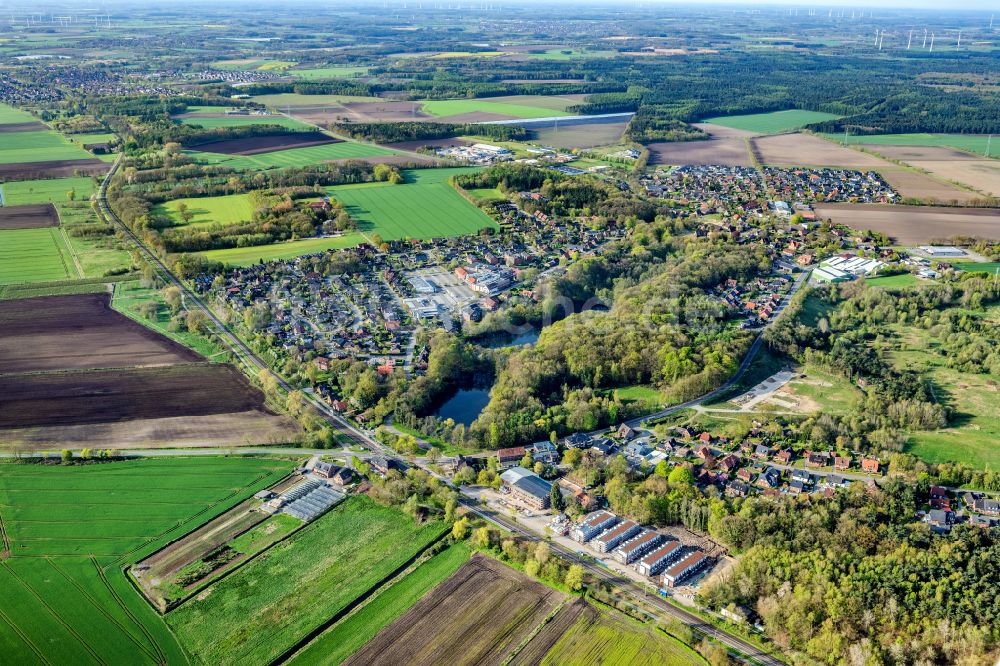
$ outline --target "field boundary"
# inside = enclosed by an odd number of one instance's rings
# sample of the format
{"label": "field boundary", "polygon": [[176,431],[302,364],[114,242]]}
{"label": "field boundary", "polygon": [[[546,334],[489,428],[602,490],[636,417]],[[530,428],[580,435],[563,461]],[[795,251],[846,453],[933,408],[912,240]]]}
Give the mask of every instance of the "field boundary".
{"label": "field boundary", "polygon": [[136,625],[140,631],[150,642],[154,650],[159,656],[161,663],[166,661],[166,656],[153,636],[148,629],[123,601],[107,577],[106,573],[95,557],[91,556],[91,561],[95,568],[100,579],[121,609]]}
{"label": "field boundary", "polygon": [[323,622],[301,638],[294,644],[269,662],[267,666],[279,666],[285,663],[297,653],[304,649],[327,630],[362,606],[379,592],[387,585],[406,571],[432,548],[445,539],[451,531],[444,528],[439,535],[398,567],[379,580],[327,620]]}
{"label": "field boundary", "polygon": [[10,542],[3,521],[2,514],[0,514],[0,544],[2,544],[2,550],[0,550],[0,560],[7,560],[11,555]]}

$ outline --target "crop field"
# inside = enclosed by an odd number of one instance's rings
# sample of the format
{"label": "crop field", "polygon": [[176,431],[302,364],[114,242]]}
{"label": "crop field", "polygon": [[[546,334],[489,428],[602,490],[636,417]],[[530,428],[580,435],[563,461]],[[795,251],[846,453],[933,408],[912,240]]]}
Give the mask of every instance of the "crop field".
{"label": "crop field", "polygon": [[365,242],[365,238],[360,233],[352,232],[341,236],[305,239],[260,246],[241,248],[231,248],[207,251],[198,253],[207,259],[235,266],[247,266],[268,261],[289,259],[300,256],[338,249],[350,248]]}
{"label": "crop field", "polygon": [[197,114],[183,114],[174,118],[186,125],[198,126],[208,129],[249,126],[247,125],[274,125],[285,128],[300,130],[310,129],[308,124],[283,115],[241,115]]}
{"label": "crop field", "polygon": [[205,152],[228,155],[248,156],[336,143],[340,141],[317,131],[306,131],[264,135],[233,139],[216,140],[189,146],[189,150],[197,152]]}
{"label": "crop field", "polygon": [[42,131],[14,132],[3,133],[3,138],[0,142],[0,164],[15,164],[25,162],[35,162],[86,159],[92,159],[93,155],[54,131],[50,130]]}
{"label": "crop field", "polygon": [[794,133],[760,137],[749,139],[760,156],[761,162],[768,165],[782,166],[786,165],[859,169],[873,169],[892,168],[896,166],[873,155],[854,150],[809,134]]}
{"label": "crop field", "polygon": [[542,52],[534,52],[527,54],[531,59],[540,60],[565,61],[589,58],[595,58],[612,57],[618,53],[614,51],[593,51],[585,49],[577,49],[568,48],[564,49],[547,49]]}
{"label": "crop field", "polygon": [[[182,226],[186,224],[190,226],[206,225],[215,223],[227,225],[251,220],[253,212],[253,206],[248,193],[208,197],[201,197],[171,200],[155,207],[154,212],[168,215],[175,225]],[[179,207],[183,203],[192,215],[190,222],[185,223],[179,214]]]}
{"label": "crop field", "polygon": [[955,262],[954,266],[962,271],[971,272],[982,272],[994,274],[1000,267],[1000,262]]}
{"label": "crop field", "polygon": [[621,139],[628,124],[618,119],[608,119],[602,122],[590,122],[578,124],[568,121],[559,123],[558,127],[548,127],[532,129],[531,133],[534,140],[545,145],[561,148],[592,148],[617,144]]}
{"label": "crop field", "polygon": [[116,138],[115,134],[108,132],[103,133],[92,133],[72,134],[67,136],[67,138],[77,144],[84,145],[103,143],[110,142]]}
{"label": "crop field", "polygon": [[650,164],[659,165],[707,165],[752,166],[752,161],[745,138],[711,138],[706,140],[677,142],[665,142],[651,143],[647,145],[650,155]]}
{"label": "crop field", "polygon": [[76,276],[77,272],[73,266],[71,257],[61,232],[58,228],[35,228],[33,229],[13,229],[0,231],[0,284],[59,280]]}
{"label": "crop field", "polygon": [[928,171],[939,179],[957,182],[980,191],[991,196],[1000,197],[1000,160],[984,160],[968,159],[966,160],[943,160],[911,161],[912,166]]}
{"label": "crop field", "polygon": [[430,238],[474,234],[484,227],[497,225],[491,218],[463,198],[447,181],[450,176],[461,173],[468,173],[469,169],[445,169],[412,170],[405,172],[406,183],[398,185],[381,184],[375,185],[366,184],[330,187],[327,192],[341,202],[364,234],[378,233],[385,240],[409,238]]}
{"label": "crop field", "polygon": [[30,229],[56,227],[59,223],[57,212],[52,204],[31,204],[19,206],[6,206],[0,207],[0,231],[16,229]]}
{"label": "crop field", "polygon": [[8,105],[0,103],[0,125],[20,124],[25,123],[37,122],[36,118],[31,114],[27,112]]}
{"label": "crop field", "polygon": [[[508,98],[490,98],[447,100],[434,100],[422,102],[422,111],[437,118],[442,118],[472,114],[487,114],[521,119],[540,118],[571,115],[565,110],[568,106],[577,102],[558,97],[542,97],[532,98],[525,96]],[[501,99],[509,101],[495,101]]]}
{"label": "crop field", "polygon": [[344,141],[335,143],[283,150],[248,156],[234,156],[208,152],[184,151],[200,162],[208,164],[221,164],[239,170],[252,170],[295,167],[301,167],[324,162],[371,157],[395,155],[395,151],[371,144]]}
{"label": "crop field", "polygon": [[368,68],[364,67],[346,66],[331,66],[329,67],[301,69],[288,71],[288,74],[300,78],[311,80],[333,78],[352,78],[364,75],[368,73]]}
{"label": "crop field", "polygon": [[315,106],[334,105],[356,102],[377,102],[386,101],[379,97],[348,95],[309,95],[293,93],[279,93],[275,94],[254,96],[250,100],[260,104],[278,109]]}
{"label": "crop field", "polygon": [[484,555],[477,554],[444,583],[440,585],[344,663],[364,666],[407,664],[411,666],[444,664],[461,665],[467,664],[500,663],[527,638],[543,619],[558,608],[565,598],[563,594],[531,579],[517,571]]}
{"label": "crop field", "polygon": [[5,660],[11,663],[136,664],[186,664],[187,658],[162,619],[144,602],[121,573],[121,567],[276,481],[292,467],[288,462],[259,458],[192,458],[149,459],[78,466],[0,464],[0,514],[10,546],[10,557],[0,564],[0,640]]}
{"label": "crop field", "polygon": [[87,153],[89,159],[69,159],[7,163],[0,162],[0,180],[7,181],[22,180],[67,178],[85,175],[104,175],[109,168],[106,162]]}
{"label": "crop field", "polygon": [[705,119],[703,122],[719,125],[736,129],[764,134],[776,134],[798,129],[813,123],[836,119],[841,116],[826,113],[794,109],[774,112],[731,116],[722,116]]}
{"label": "crop field", "polygon": [[169,613],[166,619],[197,664],[265,664],[292,648],[302,637],[329,620],[425,548],[446,530],[439,521],[417,525],[411,517],[394,508],[379,506],[365,496],[350,499]]}
{"label": "crop field", "polygon": [[91,177],[72,177],[65,178],[38,180],[26,180],[3,183],[0,188],[5,205],[10,206],[46,203],[60,204],[69,201],[69,192],[73,192],[76,200],[86,200],[94,193],[95,186]]}
{"label": "crop field", "polygon": [[977,193],[967,190],[942,180],[933,178],[922,172],[901,167],[893,168],[880,168],[879,173],[892,188],[903,197],[935,202],[964,204],[983,197]]}
{"label": "crop field", "polygon": [[135,367],[197,362],[203,360],[192,351],[160,335],[146,327],[111,309],[107,292],[75,296],[58,296],[0,302],[0,373],[33,372],[73,369],[89,369],[130,366]]}
{"label": "crop field", "polygon": [[[1000,158],[1000,144],[996,141],[990,141],[987,135],[966,135],[944,134],[912,133],[908,134],[852,135],[829,134],[825,136],[833,140],[850,144],[868,144],[875,148],[891,146],[909,146],[948,147],[982,156],[994,158]],[[988,143],[990,150],[987,156]]]}
{"label": "crop field", "polygon": [[862,231],[871,230],[882,232],[902,245],[917,245],[954,236],[973,236],[1000,240],[1000,212],[994,209],[915,206],[862,204],[818,204],[814,207],[819,218],[830,218],[836,223],[841,223]]}
{"label": "crop field", "polygon": [[457,543],[430,558],[400,580],[379,593],[369,602],[322,634],[290,661],[295,666],[332,666],[340,663],[362,647],[380,631],[406,612],[426,594],[457,571],[470,558],[470,551],[464,543]]}

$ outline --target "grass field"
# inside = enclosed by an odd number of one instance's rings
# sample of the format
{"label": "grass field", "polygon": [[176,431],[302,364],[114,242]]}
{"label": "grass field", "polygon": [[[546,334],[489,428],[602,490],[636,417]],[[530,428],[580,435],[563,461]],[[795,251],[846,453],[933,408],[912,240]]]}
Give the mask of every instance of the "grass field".
{"label": "grass field", "polygon": [[13,124],[29,123],[37,120],[34,116],[29,113],[0,102],[0,125]]}
{"label": "grass field", "polygon": [[291,463],[265,459],[200,457],[151,459],[80,466],[52,466],[0,464],[0,517],[10,543],[11,557],[0,565],[0,643],[6,663],[136,664],[185,664],[188,660],[162,619],[145,603],[120,571],[122,567],[280,478],[292,467]]}
{"label": "grass field", "polygon": [[367,604],[322,634],[289,662],[295,666],[332,666],[340,663],[359,649],[380,631],[401,616],[420,599],[438,584],[449,577],[469,559],[470,551],[464,543],[458,543],[433,556],[402,579],[381,592]]}
{"label": "grass field", "polygon": [[507,199],[506,195],[497,188],[475,188],[473,189],[467,189],[466,192],[477,200],[482,201],[486,200],[490,201],[503,200]]}
{"label": "grass field", "polygon": [[219,117],[190,117],[186,115],[182,115],[174,118],[185,125],[198,126],[209,129],[247,126],[252,125],[275,125],[289,129],[302,130],[311,128],[308,124],[282,115],[248,115],[244,116],[238,115]]}
{"label": "grass field", "polygon": [[328,161],[380,156],[397,154],[395,151],[375,145],[344,141],[340,142],[301,148],[296,148],[249,156],[228,155],[216,153],[185,151],[199,162],[206,164],[221,164],[239,170],[258,170],[276,168],[301,167]]}
{"label": "grass field", "polygon": [[775,134],[798,129],[812,123],[835,119],[841,117],[833,114],[801,110],[786,110],[767,113],[716,117],[705,119],[705,122],[732,128],[764,134]]}
{"label": "grass field", "polygon": [[[253,208],[249,194],[239,194],[209,197],[202,197],[172,200],[154,207],[153,212],[166,215],[178,226],[196,226],[216,223],[223,224],[233,224],[252,220]],[[188,211],[193,215],[189,223],[185,223],[178,212],[179,206],[183,203],[188,207]]]}
{"label": "grass field", "polygon": [[565,109],[568,104],[565,100],[557,98],[546,98],[538,97],[538,103],[544,103],[547,99],[552,101],[549,106],[537,106],[532,104],[499,102],[493,101],[487,98],[450,100],[433,100],[424,102],[421,107],[424,112],[436,117],[444,117],[462,114],[475,113],[490,113],[506,115],[523,119],[540,118],[571,115]]}
{"label": "grass field", "polygon": [[368,68],[363,67],[345,66],[332,66],[328,67],[303,69],[289,71],[288,74],[299,78],[308,79],[347,78],[351,78],[367,74]]}
{"label": "grass field", "polygon": [[895,289],[908,288],[923,283],[916,276],[910,273],[896,275],[870,278],[865,278],[865,285],[874,286],[890,289]]}
{"label": "grass field", "polygon": [[990,141],[986,135],[965,135],[945,134],[909,133],[907,134],[851,135],[846,137],[842,134],[822,134],[827,138],[835,141],[852,145],[857,144],[862,144],[896,146],[915,146],[948,147],[973,153],[980,156],[985,156],[989,145],[989,158],[1000,158],[1000,138]]}
{"label": "grass field", "polygon": [[116,135],[107,131],[106,133],[94,133],[72,134],[67,137],[71,141],[80,145],[87,144],[108,143],[115,139]]}
{"label": "grass field", "polygon": [[51,130],[44,131],[16,132],[3,133],[3,138],[0,142],[0,164],[10,164],[65,160],[92,159],[91,154],[61,135]]}
{"label": "grass field", "polygon": [[60,228],[39,228],[0,231],[0,284],[51,281],[75,277],[79,275],[74,266]]}
{"label": "grass field", "polygon": [[305,239],[255,247],[223,249],[206,251],[199,254],[207,259],[221,262],[235,266],[246,266],[268,261],[288,259],[304,255],[322,252],[328,250],[341,249],[353,247],[366,241],[360,233],[349,233],[338,237]]}
{"label": "grass field", "polygon": [[260,95],[252,97],[251,100],[260,104],[280,109],[287,107],[294,107],[336,105],[352,102],[378,102],[387,101],[382,98],[371,96],[337,95],[309,95],[293,93],[279,93],[268,95]]}
{"label": "grass field", "polygon": [[[145,326],[197,352],[211,361],[223,361],[225,350],[216,343],[214,338],[210,339],[204,336],[192,333],[184,329],[173,331],[169,325],[171,317],[168,308],[157,290],[141,286],[138,280],[115,283],[112,301],[113,308]],[[147,319],[139,311],[141,305],[150,302],[156,303],[158,307],[155,319]]]}
{"label": "grass field", "polygon": [[12,206],[45,203],[61,204],[69,201],[68,192],[73,191],[77,201],[86,200],[93,194],[95,187],[92,177],[73,177],[55,179],[14,181],[0,185],[0,191],[5,205]]}
{"label": "grass field", "polygon": [[953,265],[959,269],[968,272],[976,272],[995,273],[1000,267],[1000,262],[957,262]]}
{"label": "grass field", "polygon": [[532,59],[541,60],[546,60],[565,61],[587,58],[608,57],[613,56],[617,53],[613,51],[591,51],[584,49],[548,49],[543,52],[528,54]]}
{"label": "grass field", "polygon": [[168,621],[197,664],[266,664],[281,654],[307,633],[328,620],[434,540],[446,529],[439,521],[416,526],[412,518],[394,508],[382,507],[362,495],[347,501],[210,588],[211,592],[191,599],[167,615]]}
{"label": "grass field", "polygon": [[463,198],[447,181],[451,175],[470,172],[472,168],[412,170],[405,172],[406,183],[400,185],[378,184],[347,185],[328,188],[330,195],[343,203],[347,211],[365,234],[378,233],[385,240],[408,238],[429,238],[472,234],[487,226],[496,227],[496,223],[484,213]]}

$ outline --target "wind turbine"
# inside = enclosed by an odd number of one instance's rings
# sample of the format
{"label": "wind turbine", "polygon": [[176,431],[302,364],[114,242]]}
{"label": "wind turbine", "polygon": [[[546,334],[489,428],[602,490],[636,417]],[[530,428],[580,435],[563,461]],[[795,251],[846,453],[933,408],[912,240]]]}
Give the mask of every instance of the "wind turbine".
{"label": "wind turbine", "polygon": [[911,29],[909,32],[908,38],[907,45],[906,49],[909,50],[911,45],[912,39],[913,30]]}

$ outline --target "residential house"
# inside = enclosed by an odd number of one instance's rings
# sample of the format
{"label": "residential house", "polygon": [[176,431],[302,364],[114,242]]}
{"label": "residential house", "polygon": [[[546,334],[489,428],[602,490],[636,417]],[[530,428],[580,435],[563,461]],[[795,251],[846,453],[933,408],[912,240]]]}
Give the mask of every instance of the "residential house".
{"label": "residential house", "polygon": [[875,474],[879,473],[880,465],[879,461],[874,458],[862,458],[861,465],[862,470],[866,472]]}
{"label": "residential house", "polygon": [[523,447],[511,447],[498,450],[497,457],[498,469],[505,470],[520,465],[527,450]]}
{"label": "residential house", "polygon": [[834,468],[841,471],[849,469],[852,461],[850,457],[836,456],[834,460]]}

